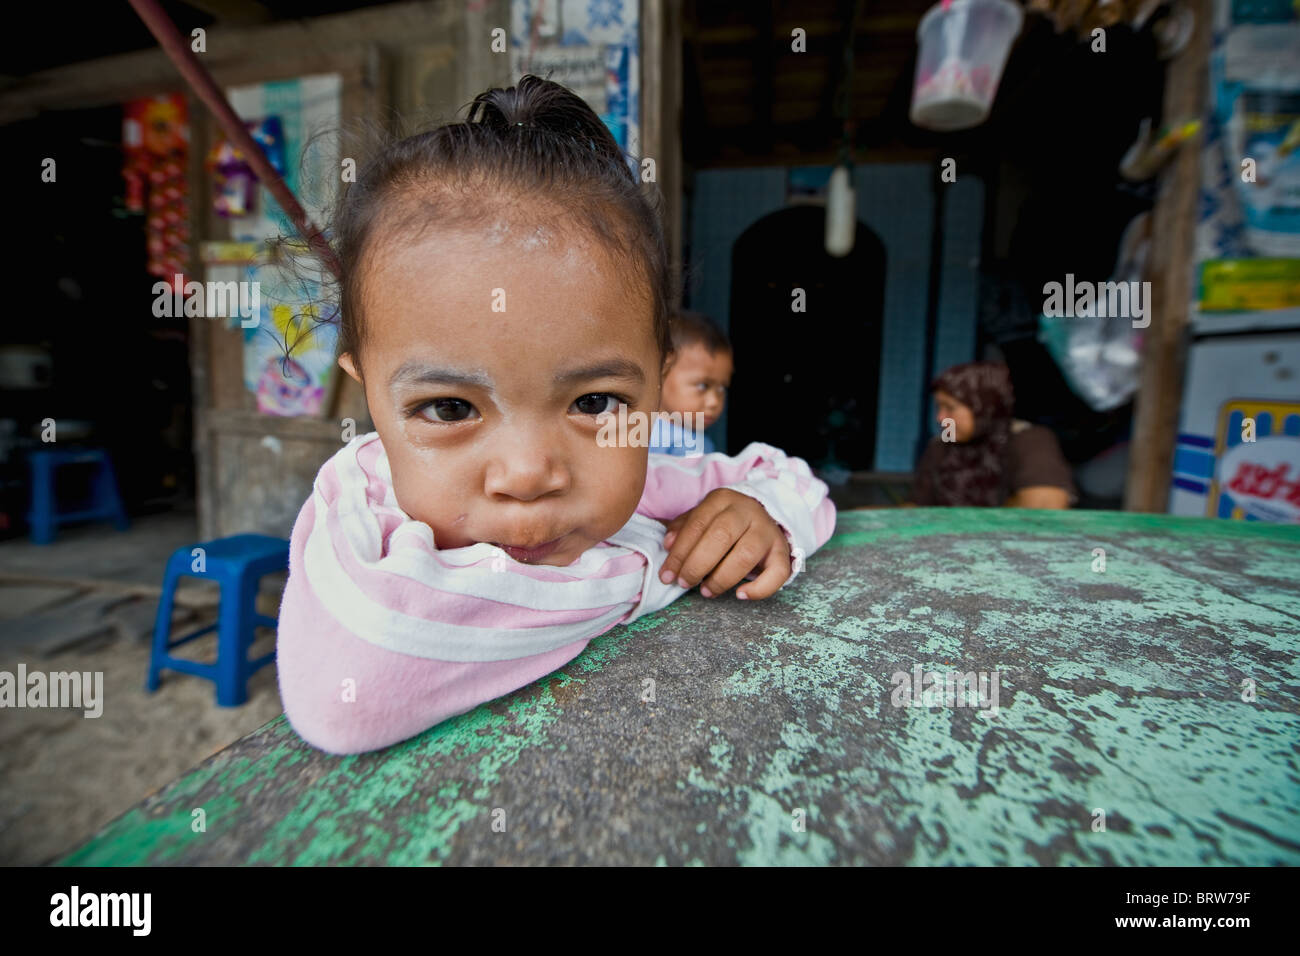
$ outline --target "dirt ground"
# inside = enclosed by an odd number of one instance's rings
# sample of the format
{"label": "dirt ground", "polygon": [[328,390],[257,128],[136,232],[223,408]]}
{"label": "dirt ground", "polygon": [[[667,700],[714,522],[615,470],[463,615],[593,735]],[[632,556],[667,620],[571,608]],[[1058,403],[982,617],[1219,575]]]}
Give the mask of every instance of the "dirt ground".
{"label": "dirt ground", "polygon": [[[19,663],[28,671],[103,673],[103,709],[100,717],[86,717],[80,709],[0,708],[0,865],[45,864],[78,845],[104,825],[199,762],[282,713],[273,664],[262,669],[249,683],[249,702],[238,708],[218,708],[212,681],[167,671],[157,692],[149,695],[144,688],[149,659],[148,622],[157,606],[156,597],[130,595],[131,575],[121,572],[130,562],[112,561],[112,550],[125,552],[157,588],[164,561],[173,546],[197,540],[184,522],[156,520],[122,534],[97,530],[61,533],[59,541],[41,551],[38,562],[24,559],[26,541],[0,542],[0,672],[17,675]],[[172,633],[182,635],[217,619],[212,603],[201,596]],[[116,624],[64,647],[60,642],[95,628],[84,623],[96,602],[110,606],[105,615],[117,615]],[[118,591],[95,587],[84,569],[97,563],[104,568],[113,567]],[[214,658],[215,635],[188,644],[181,652],[202,661]],[[278,602],[274,578],[267,579],[272,588],[259,598],[259,610],[274,616]],[[262,628],[250,656],[256,657],[274,648],[274,631]],[[60,584],[53,576],[61,567],[76,568],[75,583]],[[77,606],[90,607],[86,614],[68,613]],[[20,578],[19,566],[35,570]],[[58,547],[69,560],[60,565]]]}

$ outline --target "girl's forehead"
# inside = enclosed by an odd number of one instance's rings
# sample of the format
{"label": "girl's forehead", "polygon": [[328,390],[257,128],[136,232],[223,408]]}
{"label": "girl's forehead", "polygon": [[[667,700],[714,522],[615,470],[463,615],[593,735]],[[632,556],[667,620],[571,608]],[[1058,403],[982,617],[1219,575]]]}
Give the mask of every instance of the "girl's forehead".
{"label": "girl's forehead", "polygon": [[431,229],[402,241],[396,238],[375,248],[366,282],[370,292],[381,292],[383,282],[438,287],[441,295],[455,298],[460,290],[472,296],[489,289],[496,297],[491,304],[495,312],[510,309],[510,296],[543,291],[580,297],[597,297],[615,290],[622,294],[636,284],[638,270],[629,268],[617,251],[576,229],[554,224],[488,217],[480,228]]}
{"label": "girl's forehead", "polygon": [[612,268],[610,259],[573,244],[542,244],[535,229],[520,235],[539,244],[523,254],[516,243],[502,242],[490,235],[430,237],[376,256],[376,268],[368,281],[364,302],[368,345],[396,364],[406,360],[408,353],[436,354],[459,364],[501,365],[507,363],[555,364],[575,354],[612,353],[652,353],[657,367],[657,352],[649,297],[631,285],[631,271]]}

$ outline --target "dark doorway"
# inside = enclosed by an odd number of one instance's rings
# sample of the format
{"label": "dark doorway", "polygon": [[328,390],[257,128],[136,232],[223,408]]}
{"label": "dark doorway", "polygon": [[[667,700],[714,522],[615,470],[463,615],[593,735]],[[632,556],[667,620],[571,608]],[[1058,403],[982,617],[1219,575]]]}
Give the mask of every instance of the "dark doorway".
{"label": "dark doorway", "polygon": [[[192,405],[188,321],[153,316],[154,278],[147,273],[144,215],[126,212],[123,201],[122,108],[114,107],[44,113],[23,122],[0,127],[0,151],[8,181],[21,185],[10,195],[8,266],[13,277],[6,319],[0,327],[0,349],[17,348],[47,356],[49,377],[23,390],[0,386],[0,433],[9,437],[4,450],[2,510],[12,533],[25,514],[27,499],[26,451],[41,447],[41,423],[48,418],[59,422],[58,441],[103,447],[111,454],[126,507],[132,515],[189,506],[193,498]],[[44,159],[56,159],[55,180],[41,181]]]}
{"label": "dark doorway", "polygon": [[[825,210],[819,206],[798,206],[775,212],[754,223],[736,242],[733,249],[730,330],[736,366],[727,412],[729,452],[735,454],[751,441],[768,442],[818,468],[833,464],[852,470],[871,470],[874,462],[886,257],[883,242],[867,227],[859,222],[853,252],[840,259],[824,251]],[[804,290],[805,312],[792,311],[796,288]]]}

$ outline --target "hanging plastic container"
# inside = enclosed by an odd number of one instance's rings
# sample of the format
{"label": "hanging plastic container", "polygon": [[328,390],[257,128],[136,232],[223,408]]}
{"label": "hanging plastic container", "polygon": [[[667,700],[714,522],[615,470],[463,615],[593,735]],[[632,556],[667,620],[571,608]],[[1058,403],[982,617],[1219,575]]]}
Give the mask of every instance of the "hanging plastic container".
{"label": "hanging plastic container", "polygon": [[951,131],[973,127],[984,121],[990,111],[1011,46],[1024,23],[1021,7],[1009,0],[945,0],[925,13],[917,29],[919,49],[910,117],[917,126],[938,131]]}

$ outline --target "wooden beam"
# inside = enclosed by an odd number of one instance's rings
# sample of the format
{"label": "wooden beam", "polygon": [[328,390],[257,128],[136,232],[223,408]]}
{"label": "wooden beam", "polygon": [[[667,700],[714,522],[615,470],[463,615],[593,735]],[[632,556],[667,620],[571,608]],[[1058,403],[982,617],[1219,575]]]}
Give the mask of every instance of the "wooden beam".
{"label": "wooden beam", "polygon": [[[201,60],[221,85],[232,85],[269,70],[291,53],[299,63],[314,60],[326,65],[337,55],[354,53],[358,46],[369,43],[398,47],[426,38],[444,38],[461,24],[463,5],[447,0],[421,0],[358,10],[347,13],[244,27],[212,27],[207,30],[207,49]],[[72,109],[98,106],[185,87],[183,81],[161,48],[155,48],[78,63],[35,73],[0,91],[0,124],[45,109]],[[124,5],[123,16],[134,16]]]}
{"label": "wooden beam", "polygon": [[[1152,295],[1151,323],[1144,333],[1140,374],[1124,501],[1125,511],[1165,512],[1167,506],[1182,395],[1189,301],[1194,263],[1194,237],[1200,181],[1201,143],[1198,139],[1182,148],[1162,175],[1153,216],[1152,255],[1147,271]],[[1189,0],[1196,17],[1195,30],[1186,48],[1171,61],[1167,71],[1163,115],[1168,125],[1204,115],[1213,11],[1211,0]]]}
{"label": "wooden beam", "polygon": [[773,142],[770,135],[774,119],[775,106],[774,95],[774,76],[776,64],[774,51],[775,37],[775,13],[773,7],[775,0],[764,0],[756,5],[755,15],[759,26],[753,51],[752,74],[753,89],[751,94],[757,123],[768,132],[769,149]]}
{"label": "wooden beam", "polygon": [[[694,168],[698,170],[710,169],[804,166],[833,166],[842,158],[839,148],[830,146],[810,151],[805,145],[792,142],[778,142],[771,154],[761,156],[741,153],[722,153],[708,157]],[[881,147],[872,147],[870,153],[870,165],[937,163],[941,156],[948,155],[951,151],[928,147],[916,147],[904,145],[892,145]],[[859,154],[863,147],[859,143]]]}
{"label": "wooden beam", "polygon": [[818,115],[821,120],[826,123],[836,122],[838,127],[838,111],[841,105],[841,95],[844,91],[844,84],[846,77],[843,50],[846,40],[856,56],[855,16],[855,0],[839,0],[837,7],[837,19],[842,25],[837,41],[827,49],[830,67],[823,90]]}
{"label": "wooden beam", "polygon": [[254,0],[186,0],[186,4],[213,17],[223,25],[240,26],[269,22],[273,17],[272,13],[265,5]]}

